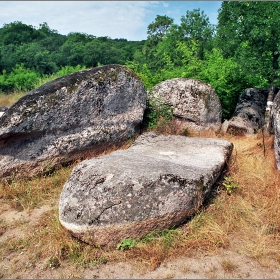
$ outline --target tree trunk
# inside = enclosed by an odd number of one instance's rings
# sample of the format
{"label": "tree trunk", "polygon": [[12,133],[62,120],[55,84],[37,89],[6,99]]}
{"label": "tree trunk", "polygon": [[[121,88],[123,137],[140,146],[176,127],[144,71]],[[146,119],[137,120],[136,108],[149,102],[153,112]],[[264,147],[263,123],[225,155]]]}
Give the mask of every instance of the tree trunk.
{"label": "tree trunk", "polygon": [[271,111],[275,94],[275,86],[273,81],[271,84],[271,85],[267,100],[267,104],[265,116],[264,133],[268,135],[272,134],[273,132],[271,118],[272,120]]}

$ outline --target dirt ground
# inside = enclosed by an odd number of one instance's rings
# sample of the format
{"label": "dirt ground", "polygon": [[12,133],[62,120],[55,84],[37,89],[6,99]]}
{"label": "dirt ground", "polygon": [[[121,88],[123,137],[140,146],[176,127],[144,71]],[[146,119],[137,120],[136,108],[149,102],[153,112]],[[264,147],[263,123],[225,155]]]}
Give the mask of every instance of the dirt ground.
{"label": "dirt ground", "polygon": [[[232,278],[251,279],[280,279],[280,269],[279,265],[270,261],[267,263],[260,263],[256,260],[248,257],[242,253],[242,249],[238,245],[238,239],[231,242],[229,249],[224,249],[220,248],[212,253],[198,252],[193,252],[187,256],[180,256],[177,258],[167,259],[159,265],[156,269],[152,270],[146,265],[142,263],[130,261],[126,262],[109,262],[105,264],[98,264],[89,268],[74,267],[72,264],[63,263],[60,267],[54,268],[46,267],[46,260],[38,261],[35,265],[29,266],[24,251],[16,253],[12,253],[8,256],[1,256],[0,265],[0,274],[2,278],[16,278],[59,279],[74,278],[91,279],[95,278],[108,279],[131,279],[135,278],[156,279],[198,279],[205,278],[209,279],[213,278],[226,279]],[[38,220],[43,213],[55,206],[47,205],[29,212],[12,210],[8,204],[4,205],[0,205],[0,218],[7,227],[0,237],[0,244],[5,240],[14,236],[23,237]]]}

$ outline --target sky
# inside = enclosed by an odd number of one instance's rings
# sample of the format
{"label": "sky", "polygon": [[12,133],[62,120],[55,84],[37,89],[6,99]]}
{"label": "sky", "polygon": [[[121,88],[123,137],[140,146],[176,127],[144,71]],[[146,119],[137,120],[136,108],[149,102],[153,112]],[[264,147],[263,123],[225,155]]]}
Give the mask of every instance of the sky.
{"label": "sky", "polygon": [[173,19],[175,24],[180,24],[181,17],[186,15],[186,11],[200,8],[209,17],[210,23],[217,24],[217,20],[218,10],[221,5],[222,1],[123,1],[0,1],[0,28],[5,24],[16,21],[20,21],[25,24],[38,28],[41,23],[46,22],[50,28],[56,30],[60,34],[66,35],[72,32],[79,32],[99,37],[103,36],[107,36],[113,39],[122,38],[132,41],[138,41],[147,39],[147,26],[154,21],[157,15],[166,15]]}

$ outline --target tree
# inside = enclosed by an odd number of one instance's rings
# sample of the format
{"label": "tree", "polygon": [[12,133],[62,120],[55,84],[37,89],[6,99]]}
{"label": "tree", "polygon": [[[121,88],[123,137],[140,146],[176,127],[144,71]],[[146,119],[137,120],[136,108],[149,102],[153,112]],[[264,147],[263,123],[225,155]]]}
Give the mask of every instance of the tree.
{"label": "tree", "polygon": [[[275,85],[280,85],[279,72],[280,40],[280,23],[279,18],[280,6],[280,2],[266,2],[262,1],[250,2],[223,2],[219,12],[218,20],[217,39],[218,44],[226,57],[233,56],[240,66],[246,81],[246,87],[266,87],[270,86],[269,100],[273,101],[275,90]],[[265,130],[269,133],[270,119],[270,108],[268,104]]]}
{"label": "tree", "polygon": [[16,21],[8,24],[4,24],[2,28],[0,30],[0,45],[7,45],[11,44],[18,45],[32,41],[37,36],[36,31],[36,30],[33,26],[24,24],[20,21]]}
{"label": "tree", "polygon": [[39,33],[40,31],[46,35],[51,35],[55,33],[56,34],[58,33],[57,30],[51,29],[50,28],[46,22],[41,23],[43,24],[39,24],[39,30],[38,28]]}
{"label": "tree", "polygon": [[147,32],[148,36],[148,40],[151,39],[158,41],[162,39],[166,35],[167,31],[169,28],[173,23],[173,19],[165,15],[163,16],[157,15],[155,21],[148,25],[148,29]]}
{"label": "tree", "polygon": [[145,62],[148,63],[152,70],[156,70],[162,66],[162,64],[158,59],[156,56],[158,45],[165,37],[169,29],[172,25],[173,23],[173,19],[167,16],[163,16],[157,15],[155,21],[148,25],[147,32],[148,36],[145,44],[143,48],[143,51]]}
{"label": "tree", "polygon": [[234,57],[244,71],[244,74],[247,78],[248,85],[255,86],[252,79],[254,77],[263,82],[259,86],[266,86],[272,83],[279,82],[279,71],[280,37],[280,23],[279,18],[280,6],[280,2],[261,1],[243,2],[230,1],[228,2],[223,2],[219,11],[217,31],[217,44],[222,50],[225,57]]}
{"label": "tree", "polygon": [[210,22],[209,19],[204,12],[199,9],[195,9],[192,11],[187,11],[185,16],[181,16],[181,24],[179,30],[184,41],[188,42],[194,39],[198,45],[200,50],[199,53],[200,58],[202,59],[204,54],[205,49],[209,49],[211,41],[212,40],[215,28]]}

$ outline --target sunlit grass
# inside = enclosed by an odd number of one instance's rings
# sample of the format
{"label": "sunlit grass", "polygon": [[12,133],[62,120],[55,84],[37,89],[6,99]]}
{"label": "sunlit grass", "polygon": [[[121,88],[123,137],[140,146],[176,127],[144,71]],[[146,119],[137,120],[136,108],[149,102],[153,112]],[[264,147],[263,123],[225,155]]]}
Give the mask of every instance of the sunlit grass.
{"label": "sunlit grass", "polygon": [[26,94],[26,92],[22,92],[18,91],[20,92],[5,93],[1,93],[0,91],[0,107],[3,106],[10,106],[14,104],[17,100]]}

